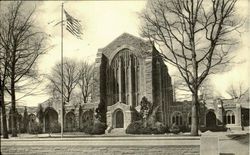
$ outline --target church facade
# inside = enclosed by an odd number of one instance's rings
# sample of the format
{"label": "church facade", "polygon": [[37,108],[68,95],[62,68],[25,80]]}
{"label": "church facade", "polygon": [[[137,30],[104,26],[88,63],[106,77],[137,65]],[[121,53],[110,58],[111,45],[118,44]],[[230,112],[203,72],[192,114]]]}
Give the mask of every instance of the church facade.
{"label": "church facade", "polygon": [[142,97],[146,97],[155,106],[160,106],[157,115],[157,120],[167,125],[169,121],[168,109],[172,103],[173,99],[171,80],[167,67],[164,63],[158,52],[150,43],[129,34],[124,33],[105,47],[98,50],[95,69],[96,77],[96,81],[94,96],[94,102],[103,102],[106,106],[106,112],[108,129],[117,128],[126,128],[130,123],[136,119],[135,110],[139,108]]}
{"label": "church facade", "polygon": [[[156,115],[157,121],[161,122],[169,128],[174,124],[182,128],[190,129],[191,123],[191,101],[173,102],[173,93],[171,79],[167,67],[160,56],[158,51],[148,42],[126,33],[125,32],[105,47],[98,50],[94,70],[94,87],[92,93],[92,99],[91,103],[77,104],[72,103],[65,105],[64,122],[64,130],[69,132],[78,131],[85,127],[84,124],[89,120],[94,120],[96,109],[100,103],[105,105],[107,129],[108,132],[115,128],[126,129],[129,124],[137,119],[136,113],[140,111],[140,102],[144,96],[155,106],[160,106]],[[200,129],[214,129],[226,126],[227,128],[241,130],[243,126],[249,126],[249,94],[247,91],[242,98],[237,100],[229,99],[200,100],[200,114],[199,119],[200,125]],[[42,107],[27,107],[28,122],[27,126],[31,126],[36,122],[42,125],[42,132],[49,132],[51,129],[51,124],[61,124],[61,101],[49,99],[40,105]],[[17,125],[19,132],[25,125],[24,120],[25,107],[17,107],[18,115]],[[6,107],[8,130],[11,131],[11,114],[10,107]],[[39,119],[39,110],[43,113],[43,117]]]}

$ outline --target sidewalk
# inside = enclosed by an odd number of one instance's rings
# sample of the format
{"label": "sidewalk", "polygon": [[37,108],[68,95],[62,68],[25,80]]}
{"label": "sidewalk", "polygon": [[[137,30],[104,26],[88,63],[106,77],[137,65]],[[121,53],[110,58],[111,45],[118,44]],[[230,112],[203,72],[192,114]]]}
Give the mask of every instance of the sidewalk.
{"label": "sidewalk", "polygon": [[52,134],[50,138],[49,135],[50,134],[40,134],[36,135],[24,134],[18,135],[18,137],[11,137],[10,135],[9,139],[2,139],[2,141],[49,141],[120,141],[127,140],[125,141],[132,140],[136,140],[140,141],[147,140],[193,140],[200,140],[200,136],[191,136],[185,135],[187,136],[179,135],[172,136],[168,135],[122,135],[124,136],[114,135],[111,136],[107,135],[91,135],[81,134],[73,133],[75,134],[69,133],[65,133],[62,139],[60,133],[55,133],[57,134]]}
{"label": "sidewalk", "polygon": [[[94,135],[86,134],[82,132],[66,132],[64,133],[63,134],[63,138],[87,138],[104,137],[109,137],[111,138],[120,137],[118,138],[122,137],[126,138],[133,137],[167,137],[171,139],[177,139],[181,137],[188,138],[196,138],[200,136],[190,136],[189,133],[177,134],[177,135],[169,133],[170,134],[151,134],[153,135],[147,134],[128,134],[118,135],[110,134]],[[30,134],[24,133],[26,134],[18,134],[18,137],[11,137],[11,134],[9,134],[9,139],[26,139],[43,138],[61,138],[61,133],[52,133],[50,137],[48,133],[38,134]],[[2,136],[1,137],[2,139]]]}

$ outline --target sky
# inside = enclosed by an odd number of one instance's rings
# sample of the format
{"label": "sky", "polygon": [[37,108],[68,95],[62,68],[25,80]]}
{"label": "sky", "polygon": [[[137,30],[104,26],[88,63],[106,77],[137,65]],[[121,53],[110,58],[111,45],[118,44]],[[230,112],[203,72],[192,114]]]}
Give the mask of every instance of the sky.
{"label": "sky", "polygon": [[[146,6],[146,1],[64,1],[64,8],[69,14],[77,19],[81,20],[81,24],[83,25],[83,39],[80,40],[73,36],[65,29],[63,34],[64,36],[64,57],[67,57],[78,60],[86,60],[90,62],[94,62],[98,48],[103,48],[122,33],[126,32],[139,37],[139,28],[140,22],[137,14]],[[37,2],[26,1],[27,9],[36,7],[36,10],[34,18],[38,26],[42,28],[43,31],[50,35],[51,44],[55,47],[37,61],[40,74],[49,74],[53,66],[56,62],[60,61],[61,55],[60,45],[61,41],[61,33],[60,25],[54,26],[61,19],[61,7],[62,1],[41,1]],[[230,84],[239,80],[244,82],[247,87],[249,83],[249,32],[247,32],[242,34],[242,41],[239,49],[235,50],[237,56],[236,59],[243,62],[243,63],[233,66],[231,71],[211,76],[212,84],[218,92],[227,98],[228,97],[225,91]],[[34,106],[48,99],[48,95],[39,95],[41,96],[26,97],[19,103],[27,106]],[[249,8],[248,4],[248,0],[239,0],[237,7],[240,15],[247,16]],[[171,66],[168,65],[170,71],[170,75],[175,73],[176,70]]]}

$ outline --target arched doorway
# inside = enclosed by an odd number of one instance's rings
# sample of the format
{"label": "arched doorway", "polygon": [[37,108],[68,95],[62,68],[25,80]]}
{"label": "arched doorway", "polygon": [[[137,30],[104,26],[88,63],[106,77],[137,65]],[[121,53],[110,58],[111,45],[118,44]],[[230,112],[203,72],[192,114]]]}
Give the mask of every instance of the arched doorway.
{"label": "arched doorway", "polygon": [[210,111],[206,114],[206,127],[211,127],[209,128],[213,127],[216,127],[216,114],[215,116],[214,112]]}
{"label": "arched doorway", "polygon": [[53,128],[57,125],[58,121],[58,114],[53,108],[49,108],[45,110],[45,132],[52,132],[50,131],[54,129]]}
{"label": "arched doorway", "polygon": [[34,114],[30,114],[28,117],[28,125],[27,129],[28,127],[28,132],[33,132],[34,129],[35,131],[36,121],[36,116]]}
{"label": "arched doorway", "polygon": [[74,130],[75,126],[75,116],[73,112],[68,112],[66,115],[66,119],[65,130],[70,132]]}
{"label": "arched doorway", "polygon": [[86,128],[91,126],[93,122],[94,116],[94,111],[93,110],[89,110],[87,111],[83,113],[82,113],[80,121],[80,130],[81,128],[84,132],[85,128]]}
{"label": "arched doorway", "polygon": [[115,114],[115,119],[116,123],[114,124],[116,124],[116,128],[123,128],[124,126],[124,116],[122,111],[120,110],[118,110]]}

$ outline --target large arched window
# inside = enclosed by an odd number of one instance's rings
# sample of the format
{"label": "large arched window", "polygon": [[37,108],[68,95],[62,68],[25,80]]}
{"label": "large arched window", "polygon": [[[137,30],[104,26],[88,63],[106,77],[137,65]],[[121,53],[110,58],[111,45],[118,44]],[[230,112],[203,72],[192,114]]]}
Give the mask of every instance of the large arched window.
{"label": "large arched window", "polygon": [[139,62],[140,60],[133,52],[128,49],[124,49],[120,51],[113,57],[113,58],[110,65],[110,70],[107,71],[107,72],[109,79],[109,85],[107,85],[107,91],[112,93],[113,94],[109,94],[110,98],[109,101],[110,101],[114,104],[119,101],[126,104],[135,105],[135,106],[139,104],[140,77],[140,66]]}
{"label": "large arched window", "polygon": [[182,114],[179,112],[174,112],[174,114],[172,116],[172,124],[181,125],[182,125]]}
{"label": "large arched window", "polygon": [[235,124],[235,116],[233,111],[230,110],[226,112],[226,118],[225,121],[226,119],[226,124]]}

